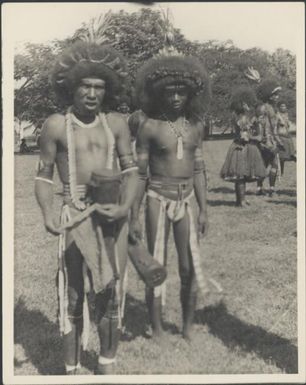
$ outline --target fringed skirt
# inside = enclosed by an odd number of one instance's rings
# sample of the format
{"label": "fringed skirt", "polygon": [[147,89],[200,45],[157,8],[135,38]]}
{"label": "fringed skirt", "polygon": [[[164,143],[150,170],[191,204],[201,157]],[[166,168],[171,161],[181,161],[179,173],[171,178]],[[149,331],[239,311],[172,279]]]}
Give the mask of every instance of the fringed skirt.
{"label": "fringed skirt", "polygon": [[283,145],[283,149],[282,147],[279,147],[279,156],[281,160],[287,161],[292,160],[296,153],[294,143],[292,138],[290,137],[279,136]]}
{"label": "fringed skirt", "polygon": [[260,179],[264,178],[266,175],[266,169],[260,152],[256,144],[249,143],[243,144],[234,141],[231,145],[227,153],[225,161],[221,170],[220,175],[224,180],[234,182],[239,181],[246,181],[251,182]]}

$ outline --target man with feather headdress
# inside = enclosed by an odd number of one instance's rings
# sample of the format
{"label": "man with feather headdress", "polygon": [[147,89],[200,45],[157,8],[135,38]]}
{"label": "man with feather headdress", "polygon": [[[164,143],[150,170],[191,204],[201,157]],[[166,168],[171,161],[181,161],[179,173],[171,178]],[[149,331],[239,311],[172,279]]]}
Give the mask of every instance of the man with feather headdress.
{"label": "man with feather headdress", "polygon": [[[257,108],[257,115],[259,120],[263,127],[263,138],[260,147],[263,159],[268,170],[269,176],[269,189],[268,193],[271,198],[275,191],[275,187],[277,175],[280,171],[279,162],[279,149],[284,147],[278,134],[277,127],[278,118],[277,115],[277,103],[279,99],[279,95],[281,88],[275,80],[271,79],[268,79],[261,82],[257,89],[257,96],[261,103]],[[258,186],[257,195],[263,195],[262,185],[263,187],[263,180],[257,182]]]}
{"label": "man with feather headdress", "polygon": [[[260,73],[251,66],[245,73],[246,77],[254,81],[258,84],[257,91],[257,97],[260,102],[256,109],[256,114],[258,123],[262,128],[262,139],[259,146],[266,167],[268,172],[269,180],[269,189],[268,193],[271,198],[274,194],[277,175],[280,171],[279,160],[279,150],[284,148],[283,144],[278,134],[277,125],[278,121],[277,110],[277,103],[279,99],[279,95],[282,88],[276,80],[272,79],[261,79]],[[263,186],[263,180],[258,180],[257,185],[257,195],[264,195]]]}
{"label": "man with feather headdress", "polygon": [[[168,45],[141,67],[136,77],[136,92],[137,106],[146,116],[138,129],[136,144],[140,178],[137,198],[132,210],[130,229],[131,237],[141,238],[141,225],[138,220],[140,207],[145,191],[147,195],[146,218],[146,227],[149,252],[161,263],[166,265],[167,244],[170,226],[172,224],[179,260],[179,271],[181,286],[180,293],[183,321],[183,338],[190,340],[198,287],[203,289],[203,283],[198,238],[204,235],[207,229],[206,188],[203,172],[204,166],[202,151],[202,124],[198,117],[203,115],[209,96],[209,80],[203,63],[194,57],[181,55],[170,44],[174,33],[167,31],[165,40]],[[163,336],[161,313],[165,298],[165,283],[153,289],[146,287],[146,298],[154,339],[160,342]]]}
{"label": "man with feather headdress", "polygon": [[[136,195],[137,177],[137,168],[134,162],[130,142],[129,132],[126,121],[121,114],[112,111],[116,103],[116,97],[120,94],[126,75],[124,60],[118,52],[103,42],[103,28],[96,30],[92,29],[69,47],[58,59],[52,74],[53,87],[58,96],[69,106],[65,115],[58,113],[50,116],[44,124],[40,141],[41,152],[35,186],[36,196],[43,214],[45,227],[50,234],[59,235],[59,264],[58,285],[60,330],[63,336],[65,368],[67,374],[78,374],[80,365],[81,347],[85,348],[88,339],[89,317],[86,293],[91,286],[96,294],[96,318],[100,343],[100,352],[97,365],[96,374],[107,374],[113,371],[120,334],[127,249],[127,213]],[[63,186],[64,199],[60,225],[56,224],[53,215],[53,173],[55,163]],[[123,174],[126,178],[124,190],[121,185]]]}

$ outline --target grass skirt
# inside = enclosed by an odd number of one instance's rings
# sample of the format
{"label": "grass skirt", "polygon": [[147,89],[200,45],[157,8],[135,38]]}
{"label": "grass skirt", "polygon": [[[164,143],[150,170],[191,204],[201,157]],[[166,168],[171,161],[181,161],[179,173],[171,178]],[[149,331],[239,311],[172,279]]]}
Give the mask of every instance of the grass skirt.
{"label": "grass skirt", "polygon": [[235,140],[231,145],[227,153],[226,158],[220,173],[221,177],[225,180],[233,182],[240,180],[248,181],[249,182],[264,178],[266,175],[266,171],[264,163],[260,152],[256,144],[250,143],[241,143]]}

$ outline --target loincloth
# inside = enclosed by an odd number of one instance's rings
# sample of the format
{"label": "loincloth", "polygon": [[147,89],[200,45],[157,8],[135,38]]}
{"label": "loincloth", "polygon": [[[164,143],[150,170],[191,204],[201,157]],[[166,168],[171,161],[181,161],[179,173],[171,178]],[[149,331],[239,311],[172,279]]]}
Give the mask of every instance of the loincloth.
{"label": "loincloth", "polygon": [[[178,184],[176,186],[169,183],[168,188],[165,184],[158,189],[157,184],[153,182],[149,184],[147,194],[147,199],[154,199],[160,202],[157,226],[157,231],[155,240],[153,257],[160,263],[165,265],[165,223],[167,218],[173,223],[179,221],[184,218],[187,212],[189,223],[189,244],[198,288],[199,288],[202,293],[207,293],[207,287],[204,281],[204,277],[201,265],[200,249],[198,240],[196,220],[197,220],[197,207],[193,188],[189,193],[189,183],[185,186]],[[162,303],[165,304],[166,288],[166,281],[162,284],[154,289],[154,293],[155,297],[162,296]],[[177,200],[165,197],[165,187],[167,192],[171,191],[177,195]]]}
{"label": "loincloth", "polygon": [[[127,233],[128,231],[126,219],[110,224],[101,224],[99,216],[92,212],[92,214],[76,224],[68,230],[67,229],[59,236],[59,311],[60,331],[66,335],[71,329],[68,313],[68,277],[65,264],[65,252],[72,243],[74,242],[82,255],[84,260],[83,266],[84,280],[84,292],[88,292],[90,289],[89,279],[87,273],[88,269],[91,274],[92,289],[96,293],[103,291],[110,285],[115,285],[119,304],[123,304],[124,300],[124,284],[126,277],[126,265]],[[81,212],[73,206],[67,186],[64,186],[64,204],[62,208],[61,219],[61,225],[64,225]],[[83,313],[84,315],[84,332],[87,336],[83,338],[83,345],[86,345],[88,337],[89,321],[87,298],[85,294],[84,299]],[[84,202],[88,201],[86,186],[78,186],[80,197]],[[123,310],[119,305],[118,314],[120,321]]]}

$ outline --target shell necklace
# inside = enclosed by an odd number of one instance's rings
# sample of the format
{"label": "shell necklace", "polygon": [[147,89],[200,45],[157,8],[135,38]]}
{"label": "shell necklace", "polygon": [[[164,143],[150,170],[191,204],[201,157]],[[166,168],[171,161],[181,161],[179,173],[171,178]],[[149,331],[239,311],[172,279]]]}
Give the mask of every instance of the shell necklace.
{"label": "shell necklace", "polygon": [[[72,202],[77,209],[82,210],[86,209],[86,204],[80,200],[80,195],[77,188],[77,181],[76,158],[75,137],[72,123],[73,119],[72,107],[70,105],[65,116],[66,130],[67,139],[68,161],[69,185],[70,189],[70,193]],[[108,149],[107,152],[106,169],[112,169],[114,153],[114,149],[115,145],[114,137],[107,123],[106,118],[104,113],[100,113],[98,115],[101,125],[104,129],[106,134],[107,140],[107,145]]]}
{"label": "shell necklace", "polygon": [[177,153],[176,155],[178,160],[182,160],[183,158],[183,136],[186,132],[187,131],[186,126],[187,121],[185,117],[182,118],[183,122],[181,126],[178,126],[167,118],[168,117],[164,114],[163,116],[165,119],[173,135],[175,135],[177,139]]}

